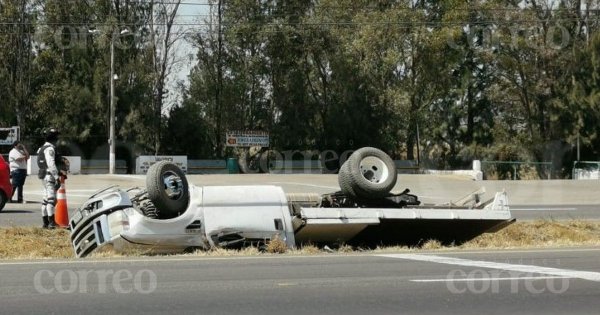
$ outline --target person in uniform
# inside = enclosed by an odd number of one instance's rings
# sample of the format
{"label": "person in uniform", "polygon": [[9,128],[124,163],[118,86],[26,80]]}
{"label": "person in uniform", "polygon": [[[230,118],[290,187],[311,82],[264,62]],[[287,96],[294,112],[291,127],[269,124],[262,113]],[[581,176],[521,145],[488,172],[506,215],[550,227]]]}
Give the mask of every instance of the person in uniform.
{"label": "person in uniform", "polygon": [[57,227],[54,218],[57,191],[60,186],[60,180],[59,176],[64,172],[60,170],[57,164],[62,160],[56,153],[56,144],[58,141],[59,131],[55,128],[50,128],[45,130],[44,134],[46,143],[37,151],[39,172],[38,176],[42,181],[44,192],[41,209],[43,222],[43,228],[48,228],[52,229]]}

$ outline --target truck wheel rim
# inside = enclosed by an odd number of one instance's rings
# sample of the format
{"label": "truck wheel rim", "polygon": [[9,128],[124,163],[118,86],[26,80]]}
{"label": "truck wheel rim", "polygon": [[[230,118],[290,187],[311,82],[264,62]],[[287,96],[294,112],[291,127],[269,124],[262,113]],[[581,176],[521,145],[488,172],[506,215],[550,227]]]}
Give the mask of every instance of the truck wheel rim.
{"label": "truck wheel rim", "polygon": [[175,200],[180,198],[183,194],[183,181],[178,175],[173,172],[168,171],[164,173],[162,177],[164,185],[166,195],[171,199]]}
{"label": "truck wheel rim", "polygon": [[387,166],[384,161],[376,157],[371,156],[362,159],[359,165],[362,176],[367,180],[373,183],[381,183],[386,181],[389,176],[389,170]]}

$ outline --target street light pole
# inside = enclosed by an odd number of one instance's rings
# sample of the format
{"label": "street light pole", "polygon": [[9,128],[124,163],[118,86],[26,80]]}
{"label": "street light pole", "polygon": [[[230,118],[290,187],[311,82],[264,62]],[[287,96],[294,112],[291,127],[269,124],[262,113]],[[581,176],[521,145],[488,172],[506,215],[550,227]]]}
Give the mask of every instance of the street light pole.
{"label": "street light pole", "polygon": [[[114,70],[114,60],[115,56],[114,51],[115,40],[116,36],[128,34],[130,33],[128,29],[124,29],[118,34],[112,33],[110,40],[110,75],[109,79],[110,91],[109,128],[109,137],[108,141],[109,147],[109,174],[115,174],[116,165],[115,156],[115,148],[116,144],[115,137],[115,110],[116,106],[115,101],[115,81],[117,77]],[[100,32],[94,29],[95,30],[87,30],[91,34],[99,34]]]}
{"label": "street light pole", "polygon": [[110,43],[110,111],[109,134],[109,174],[115,174],[115,103],[114,68],[114,35],[112,33]]}

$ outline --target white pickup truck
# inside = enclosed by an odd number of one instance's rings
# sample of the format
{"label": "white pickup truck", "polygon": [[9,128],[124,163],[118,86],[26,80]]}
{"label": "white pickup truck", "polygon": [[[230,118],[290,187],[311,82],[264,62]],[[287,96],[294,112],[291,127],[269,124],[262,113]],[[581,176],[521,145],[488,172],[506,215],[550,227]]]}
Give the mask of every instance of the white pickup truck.
{"label": "white pickup truck", "polygon": [[117,187],[110,187],[93,195],[75,212],[70,221],[72,243],[76,256],[83,257],[100,250],[111,249],[120,252],[142,250],[157,253],[179,253],[190,249],[237,248],[248,246],[264,246],[277,237],[291,248],[305,244],[353,244],[371,246],[386,244],[418,244],[431,239],[458,244],[485,232],[495,231],[513,222],[505,192],[496,193],[494,198],[486,202],[480,201],[480,190],[453,204],[439,205],[422,205],[417,197],[406,190],[399,194],[389,193],[396,183],[397,175],[393,161],[382,151],[372,148],[363,148],[355,152],[342,167],[338,177],[341,191],[329,194],[285,194],[281,187],[261,185],[249,186],[190,186],[183,172],[172,163],[160,162],[152,166],[147,174],[145,190],[137,189],[123,190]]}

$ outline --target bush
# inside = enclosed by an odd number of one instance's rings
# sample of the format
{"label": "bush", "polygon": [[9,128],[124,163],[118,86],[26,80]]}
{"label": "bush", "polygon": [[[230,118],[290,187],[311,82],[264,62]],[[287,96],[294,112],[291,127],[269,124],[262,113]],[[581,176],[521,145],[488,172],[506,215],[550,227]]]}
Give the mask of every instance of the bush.
{"label": "bush", "polygon": [[276,235],[267,245],[266,251],[269,253],[276,254],[281,254],[286,253],[287,249],[287,244],[278,236],[280,235]]}

